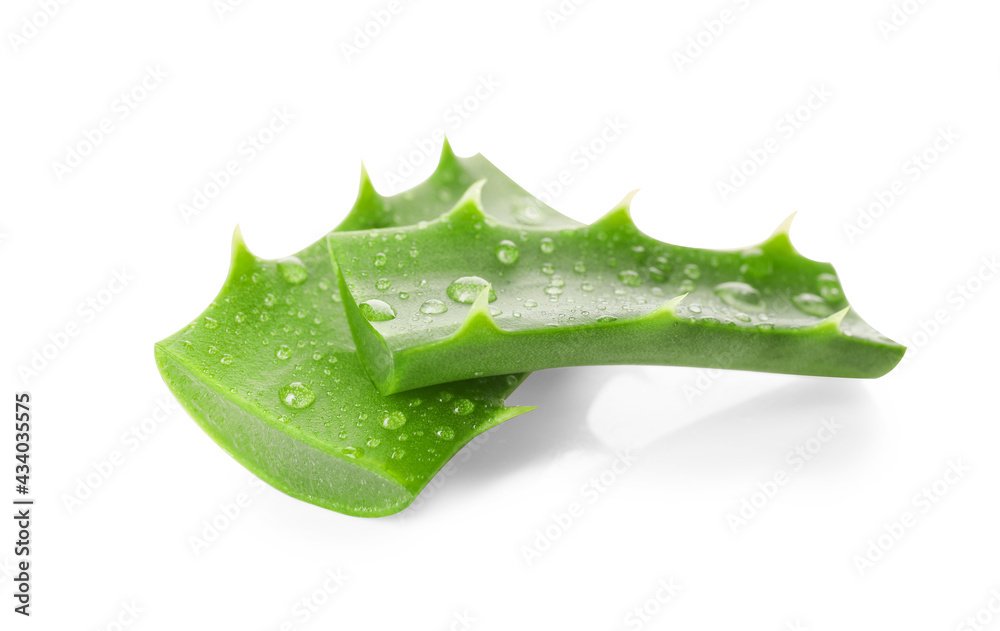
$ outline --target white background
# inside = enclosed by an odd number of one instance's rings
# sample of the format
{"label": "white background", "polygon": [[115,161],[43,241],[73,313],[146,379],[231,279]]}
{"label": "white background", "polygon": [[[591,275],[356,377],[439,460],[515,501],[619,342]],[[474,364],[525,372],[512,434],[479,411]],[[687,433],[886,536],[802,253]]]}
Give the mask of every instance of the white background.
{"label": "white background", "polygon": [[[386,26],[353,54],[343,49],[389,1],[347,3],[248,1],[221,15],[212,0],[68,2],[46,21],[34,0],[7,0],[2,8],[0,184],[3,397],[28,389],[33,394],[34,614],[28,621],[12,613],[13,524],[6,518],[0,555],[3,628],[76,629],[350,628],[355,629],[953,629],[978,612],[985,628],[999,628],[1000,586],[1000,426],[995,409],[998,283],[983,261],[997,256],[999,6],[994,2],[841,1],[585,2],[559,22],[546,15],[558,2],[403,1]],[[641,229],[663,240],[690,246],[737,247],[761,241],[786,215],[799,210],[791,238],[806,256],[835,263],[852,304],[877,329],[911,347],[906,363],[879,381],[851,381],[669,368],[592,368],[537,372],[508,402],[539,408],[498,428],[403,515],[372,520],[348,517],[292,499],[254,480],[177,408],[154,368],[152,344],[185,325],[212,300],[226,275],[232,229],[239,223],[252,250],[265,258],[291,254],[335,227],[353,202],[362,158],[383,194],[403,162],[439,128],[448,133],[459,156],[480,152],[538,195],[566,169],[572,182],[551,203],[568,215],[591,222],[635,187],[634,215]],[[189,222],[179,211],[229,159],[241,160],[241,174]],[[251,162],[238,152],[241,141],[268,123],[273,108],[285,108],[295,119]],[[113,127],[79,166],[60,179],[53,165],[106,117]],[[243,493],[248,499],[207,550],[195,555],[190,541]],[[71,323],[81,329],[35,377],[17,370]],[[722,195],[718,185],[770,138],[773,151],[734,193]],[[13,500],[13,429],[5,423],[0,442],[1,501]],[[824,417],[840,428],[800,469],[786,455],[818,435]],[[599,137],[609,118],[625,128],[585,169],[578,149]],[[93,318],[83,306],[123,270],[133,279]],[[149,69],[166,74],[134,109],[115,101],[141,83]],[[117,452],[119,462],[77,507],[65,502]],[[600,493],[584,485],[609,470],[623,449],[630,461]],[[396,189],[416,184],[432,170],[440,146],[432,151]],[[869,221],[858,216],[896,182],[897,195]],[[781,471],[789,478],[769,499],[755,493]],[[760,506],[741,527],[732,524],[745,499]],[[907,513],[914,517],[896,540],[880,536]],[[914,497],[936,483],[943,495],[930,505]],[[557,523],[576,501],[583,509],[565,528]],[[949,461],[969,470],[942,483]],[[302,598],[324,601],[305,620]],[[165,421],[142,424],[165,401]],[[793,134],[777,121],[799,112]],[[645,622],[629,614],[638,606],[655,613]],[[681,587],[669,598],[660,581]],[[135,429],[142,443],[122,440]]]}

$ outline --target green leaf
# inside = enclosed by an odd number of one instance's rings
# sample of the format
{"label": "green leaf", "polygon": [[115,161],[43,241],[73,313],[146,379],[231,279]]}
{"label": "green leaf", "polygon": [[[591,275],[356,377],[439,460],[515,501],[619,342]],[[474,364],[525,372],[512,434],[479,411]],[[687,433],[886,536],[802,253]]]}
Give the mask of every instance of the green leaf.
{"label": "green leaf", "polygon": [[[527,375],[493,376],[415,390],[399,395],[381,396],[371,384],[354,349],[337,288],[337,279],[324,238],[286,260],[264,260],[251,254],[236,231],[231,268],[221,292],[205,312],[184,329],[155,345],[156,362],[166,383],[200,426],[224,449],[263,480],[287,494],[336,511],[358,516],[380,516],[395,513],[409,505],[434,474],[467,442],[484,431],[531,408],[504,407],[503,401]],[[487,175],[503,184],[503,176],[479,156],[459,164],[446,146],[440,166],[428,183],[389,199],[378,195],[365,175],[356,204],[340,228],[363,229],[431,219],[443,213],[474,179]],[[510,182],[505,194],[522,195],[523,191]],[[405,303],[399,292],[392,294],[398,303]],[[508,216],[521,211],[511,206]]]}
{"label": "green leaf", "polygon": [[[534,224],[516,221],[492,180],[474,182],[450,212],[436,220],[390,230],[328,234],[331,253],[340,266],[342,291],[352,332],[369,373],[381,392],[390,393],[472,377],[566,366],[605,364],[683,365],[823,376],[871,378],[881,376],[897,364],[906,350],[868,326],[849,306],[832,265],[804,258],[790,245],[787,222],[761,245],[728,251],[679,247],[658,241],[638,231],[629,213],[630,197],[590,227],[556,217],[550,209]],[[396,299],[399,289],[411,293],[407,302]]]}

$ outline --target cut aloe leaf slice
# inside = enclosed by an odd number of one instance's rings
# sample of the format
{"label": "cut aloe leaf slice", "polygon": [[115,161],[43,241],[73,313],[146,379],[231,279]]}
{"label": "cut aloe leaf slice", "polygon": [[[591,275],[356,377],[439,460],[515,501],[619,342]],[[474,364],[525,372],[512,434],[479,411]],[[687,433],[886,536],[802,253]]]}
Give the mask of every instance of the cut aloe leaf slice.
{"label": "cut aloe leaf slice", "polygon": [[[207,310],[187,327],[155,345],[156,362],[166,383],[198,424],[235,459],[272,486],[292,496],[346,514],[371,517],[392,514],[406,507],[441,467],[471,438],[531,408],[503,406],[503,401],[524,378],[523,374],[478,378],[382,397],[369,380],[354,348],[325,239],[284,260],[265,260],[252,255],[236,232],[230,273],[221,291]],[[434,218],[444,212],[474,179],[488,174],[502,182],[501,174],[481,158],[464,161],[468,168],[461,167],[446,146],[441,164],[431,181],[391,199],[378,196],[365,175],[356,205],[340,228],[363,229]],[[517,199],[524,193],[511,182],[503,199]],[[524,211],[512,205],[509,215]]]}
{"label": "cut aloe leaf slice", "polygon": [[[836,377],[880,377],[897,364],[906,349],[871,328],[849,306],[832,265],[804,258],[790,244],[787,223],[760,245],[728,251],[680,247],[655,240],[638,230],[629,213],[630,196],[607,215],[589,227],[555,217],[552,210],[534,224],[516,221],[491,181],[473,183],[449,213],[435,220],[399,228],[328,234],[331,253],[340,268],[342,293],[353,336],[373,382],[383,394],[468,378],[565,366],[608,364],[682,365]],[[399,301],[399,291],[410,297]]]}

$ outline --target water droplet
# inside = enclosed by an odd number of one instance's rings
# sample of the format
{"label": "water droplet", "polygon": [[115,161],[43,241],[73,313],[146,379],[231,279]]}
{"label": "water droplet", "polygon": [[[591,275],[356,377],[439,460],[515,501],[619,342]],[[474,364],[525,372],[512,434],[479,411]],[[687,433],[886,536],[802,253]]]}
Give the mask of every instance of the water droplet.
{"label": "water droplet", "polygon": [[388,290],[391,286],[391,281],[386,278],[381,278],[376,281],[376,289],[383,291]]}
{"label": "water droplet", "polygon": [[551,275],[555,273],[555,266],[551,263],[544,263],[541,267],[541,272],[547,275]]}
{"label": "water droplet", "polygon": [[439,314],[447,312],[448,308],[442,301],[434,299],[430,299],[426,301],[419,307],[419,311],[424,314],[430,315]]}
{"label": "water droplet", "polygon": [[282,278],[291,285],[299,285],[306,281],[309,275],[307,270],[299,258],[292,256],[279,259],[277,263],[277,268]]}
{"label": "water droplet", "polygon": [[745,313],[741,312],[737,312],[734,317],[738,320],[742,322],[751,322],[751,316]]}
{"label": "water droplet", "polygon": [[289,346],[282,344],[276,350],[276,357],[281,360],[286,360],[290,358],[292,354],[292,350]]}
{"label": "water droplet", "polygon": [[688,306],[688,308],[692,313],[698,314],[702,313],[702,308],[700,305],[696,304],[692,304]]}
{"label": "water droplet", "polygon": [[519,250],[517,245],[513,242],[509,240],[502,240],[496,247],[495,253],[499,262],[505,265],[512,265],[519,259]]}
{"label": "water droplet", "polygon": [[833,305],[840,303],[843,298],[843,293],[838,279],[836,275],[827,273],[823,273],[818,276],[817,280],[821,297],[827,302]]}
{"label": "water droplet", "polygon": [[404,458],[405,454],[405,449],[398,448],[393,450],[391,457],[393,459],[400,460]]}
{"label": "water droplet", "polygon": [[370,299],[359,304],[358,306],[361,313],[367,320],[374,322],[379,322],[392,320],[396,317],[396,313],[388,303],[377,299]]}
{"label": "water droplet", "polygon": [[221,358],[220,359],[220,363],[224,364],[225,365],[230,365],[233,363],[234,359],[232,355],[228,354],[223,354]]}
{"label": "water droplet", "polygon": [[446,291],[448,297],[457,302],[465,304],[472,304],[485,287],[490,287],[488,301],[492,302],[498,299],[489,282],[482,278],[475,276],[460,277],[449,285]]}
{"label": "water droplet", "polygon": [[276,297],[273,294],[267,293],[264,299],[264,306],[270,307],[274,305],[276,301]]}
{"label": "water droplet", "polygon": [[516,222],[527,225],[539,225],[544,222],[544,215],[542,210],[533,205],[529,202],[516,207],[513,214]]}
{"label": "water droplet", "polygon": [[766,330],[770,330],[775,328],[775,324],[768,322],[762,322],[755,325],[757,329]]}
{"label": "water droplet", "polygon": [[209,329],[213,329],[217,328],[219,324],[218,321],[210,317],[205,317],[205,322],[204,326]]}
{"label": "water droplet", "polygon": [[395,411],[385,416],[382,421],[382,426],[387,429],[397,429],[405,425],[407,420],[405,415],[400,411]]}
{"label": "water droplet", "polygon": [[544,288],[544,293],[548,295],[553,297],[561,295],[564,291],[563,287],[553,285],[549,285]]}
{"label": "water droplet", "polygon": [[410,297],[409,293],[405,292],[399,292],[398,297],[402,300],[406,300]]}
{"label": "water droplet", "polygon": [[541,239],[540,246],[541,251],[546,254],[550,254],[554,252],[555,248],[555,244],[551,238],[546,237]]}
{"label": "water droplet", "polygon": [[592,283],[586,281],[581,284],[581,288],[583,291],[590,292],[594,290],[594,287]]}
{"label": "water droplet", "polygon": [[581,274],[586,273],[586,264],[582,261],[576,261],[573,266],[574,271]]}
{"label": "water droplet", "polygon": [[441,427],[435,430],[435,435],[444,440],[453,440],[455,436],[455,433],[453,429],[448,427]]}
{"label": "water droplet", "polygon": [[293,382],[279,389],[279,397],[282,402],[289,407],[297,409],[305,408],[312,404],[315,399],[315,394],[312,389],[300,382]]}
{"label": "water droplet", "polygon": [[525,307],[529,309],[535,308],[539,305],[536,301],[529,299],[524,302]]}
{"label": "water droplet", "polygon": [[598,322],[606,323],[613,322],[617,321],[618,317],[607,315],[609,316],[603,316],[598,318]]}
{"label": "water droplet", "polygon": [[386,253],[380,252],[375,255],[373,263],[377,267],[381,267],[386,265],[388,259]]}
{"label": "water droplet", "polygon": [[624,284],[631,287],[638,287],[642,285],[642,279],[636,271],[632,270],[623,270],[618,273],[619,280]]}
{"label": "water droplet", "polygon": [[360,448],[350,447],[346,447],[341,449],[341,453],[348,457],[353,459],[360,458],[364,455],[364,450]]}
{"label": "water droplet", "polygon": [[668,274],[659,268],[653,266],[649,268],[649,272],[650,276],[654,281],[659,282],[663,282],[667,280]]}
{"label": "water droplet", "polygon": [[687,293],[693,292],[696,288],[696,284],[693,280],[689,279],[684,279],[679,286],[680,291]]}
{"label": "water droplet", "polygon": [[496,316],[502,315],[503,311],[498,308],[494,306],[490,306],[490,314],[495,317]]}
{"label": "water droplet", "polygon": [[758,290],[751,286],[745,283],[735,281],[722,283],[718,285],[714,288],[714,292],[728,305],[736,308],[754,310],[759,309],[763,307],[763,300]]}
{"label": "water droplet", "polygon": [[693,263],[685,265],[683,272],[686,277],[692,280],[698,280],[701,276],[701,272],[700,267],[696,264]]}
{"label": "water droplet", "polygon": [[378,438],[374,437],[370,437],[366,442],[368,446],[373,448],[378,446],[380,444],[381,440]]}
{"label": "water droplet", "polygon": [[453,410],[456,415],[466,415],[472,412],[476,405],[468,399],[463,398],[455,401]]}
{"label": "water droplet", "polygon": [[800,311],[806,314],[818,317],[826,317],[832,314],[833,310],[821,297],[814,294],[804,293],[791,298],[793,303]]}

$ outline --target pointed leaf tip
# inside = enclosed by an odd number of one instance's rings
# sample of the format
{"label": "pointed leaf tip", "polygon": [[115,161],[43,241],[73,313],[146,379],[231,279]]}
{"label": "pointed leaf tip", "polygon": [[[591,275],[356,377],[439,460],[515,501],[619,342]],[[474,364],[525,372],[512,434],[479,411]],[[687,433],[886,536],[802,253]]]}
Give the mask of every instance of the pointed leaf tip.
{"label": "pointed leaf tip", "polygon": [[446,221],[456,219],[467,219],[471,221],[479,221],[487,218],[482,200],[482,190],[487,180],[483,178],[471,184],[448,213],[443,217]]}
{"label": "pointed leaf tip", "polygon": [[812,328],[819,330],[824,330],[839,333],[841,324],[850,310],[850,305],[816,323]]}
{"label": "pointed leaf tip", "polygon": [[492,284],[487,284],[480,292],[472,304],[466,317],[459,329],[453,336],[457,338],[474,333],[481,333],[486,331],[495,332],[503,332],[493,318],[490,308],[490,297],[494,292]]}
{"label": "pointed leaf tip", "polygon": [[451,168],[457,165],[457,158],[447,136],[445,136],[443,140],[441,152],[438,165],[435,171]]}
{"label": "pointed leaf tip", "polygon": [[241,228],[238,223],[235,227],[232,238],[232,246],[234,250],[241,248],[246,249],[246,244],[244,238],[242,234]]}
{"label": "pointed leaf tip", "polygon": [[640,189],[635,189],[627,194],[614,208],[596,221],[591,226],[596,228],[613,229],[624,227],[635,227],[630,208],[633,199]]}
{"label": "pointed leaf tip", "polygon": [[772,234],[770,238],[772,239],[779,236],[789,237],[792,223],[797,214],[797,210],[782,221]]}
{"label": "pointed leaf tip", "polygon": [[476,315],[481,314],[492,320],[492,315],[489,308],[490,296],[493,292],[492,284],[488,284],[481,290],[473,303],[468,317],[470,318]]}
{"label": "pointed leaf tip", "polygon": [[790,235],[790,229],[793,221],[797,214],[797,210],[788,216],[760,246],[794,254],[798,254],[791,242]]}
{"label": "pointed leaf tip", "polygon": [[688,292],[670,299],[661,304],[651,312],[641,317],[640,319],[652,319],[656,320],[665,319],[677,319],[676,307],[690,294]]}
{"label": "pointed leaf tip", "polygon": [[358,197],[360,199],[370,195],[376,197],[380,197],[374,186],[363,160],[361,161],[360,170],[361,174]]}
{"label": "pointed leaf tip", "polygon": [[238,224],[234,230],[231,242],[232,243],[231,254],[230,273],[234,274],[243,266],[252,264],[255,259],[255,257],[249,249],[244,239],[240,226]]}

